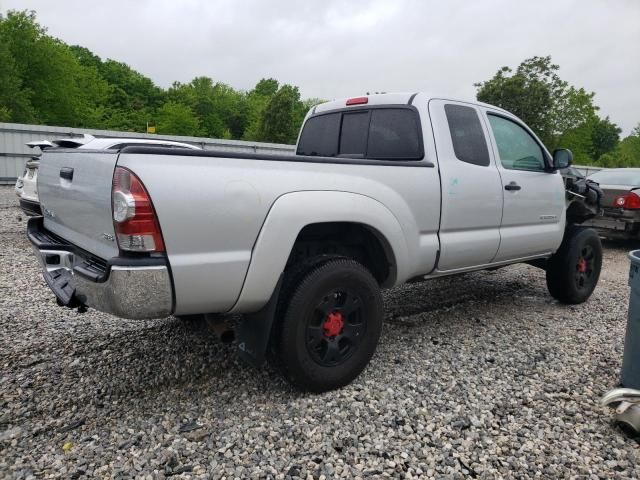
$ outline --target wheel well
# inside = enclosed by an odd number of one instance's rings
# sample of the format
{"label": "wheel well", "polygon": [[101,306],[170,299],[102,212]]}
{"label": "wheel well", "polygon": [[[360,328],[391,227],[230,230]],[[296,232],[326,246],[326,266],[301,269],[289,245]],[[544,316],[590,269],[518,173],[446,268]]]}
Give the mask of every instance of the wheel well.
{"label": "wheel well", "polygon": [[352,258],[365,266],[382,286],[392,283],[395,276],[395,263],[391,248],[382,234],[366,225],[353,222],[327,222],[307,225],[299,232],[287,262],[287,267],[315,256],[324,255],[339,255]]}

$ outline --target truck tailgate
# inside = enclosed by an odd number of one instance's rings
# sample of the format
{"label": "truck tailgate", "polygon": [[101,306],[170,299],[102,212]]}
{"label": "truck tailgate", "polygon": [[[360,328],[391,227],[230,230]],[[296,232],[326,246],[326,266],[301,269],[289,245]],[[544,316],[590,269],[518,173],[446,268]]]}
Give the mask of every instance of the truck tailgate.
{"label": "truck tailgate", "polygon": [[40,163],[38,178],[39,199],[43,212],[45,228],[83,249],[103,259],[108,259],[118,255],[118,251],[112,219],[111,194],[113,173],[119,153],[111,151],[101,151],[62,149],[54,149],[45,151]]}

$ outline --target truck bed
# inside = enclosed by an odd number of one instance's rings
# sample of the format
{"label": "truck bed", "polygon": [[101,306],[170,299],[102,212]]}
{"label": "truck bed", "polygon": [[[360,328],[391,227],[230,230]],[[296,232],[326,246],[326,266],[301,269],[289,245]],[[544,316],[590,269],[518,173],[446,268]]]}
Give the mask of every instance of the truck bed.
{"label": "truck bed", "polygon": [[[175,314],[256,310],[266,303],[279,275],[274,265],[286,261],[298,233],[311,218],[321,221],[367,222],[385,232],[392,230],[391,241],[398,256],[391,285],[434,269],[438,247],[437,235],[440,216],[440,189],[438,171],[430,161],[386,161],[349,158],[254,154],[250,155],[217,151],[180,150],[155,147],[128,147],[117,153],[83,152],[68,150],[48,150],[41,167],[41,199],[45,215],[44,227],[104,260],[119,255],[113,237],[110,189],[115,165],[127,168],[139,176],[153,201],[163,235],[174,288]],[[74,171],[72,181],[60,177],[61,172],[71,167]],[[242,290],[247,283],[266,287]],[[264,254],[253,256],[258,245]],[[272,224],[271,229],[262,229],[266,222]],[[275,227],[282,217],[284,226]],[[252,256],[256,261],[249,272]]]}

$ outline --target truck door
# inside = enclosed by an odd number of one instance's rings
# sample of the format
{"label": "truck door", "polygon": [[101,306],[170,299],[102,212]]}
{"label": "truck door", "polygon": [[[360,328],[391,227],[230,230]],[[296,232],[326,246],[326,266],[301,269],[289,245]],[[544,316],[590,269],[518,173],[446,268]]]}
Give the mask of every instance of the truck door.
{"label": "truck door", "polygon": [[481,113],[475,105],[445,100],[433,100],[428,103],[437,151],[442,193],[441,217],[439,234],[441,249],[437,270],[442,271],[487,264],[493,260],[499,248],[503,197],[499,174],[489,149],[486,123],[481,120]]}
{"label": "truck door", "polygon": [[491,142],[502,183],[504,202],[500,232],[501,242],[495,261],[497,262],[553,252],[560,244],[564,233],[565,215],[565,202],[564,185],[561,175],[557,172],[549,172],[547,168],[548,154],[542,145],[525,125],[506,115],[489,109],[484,109],[483,115],[491,132]]}

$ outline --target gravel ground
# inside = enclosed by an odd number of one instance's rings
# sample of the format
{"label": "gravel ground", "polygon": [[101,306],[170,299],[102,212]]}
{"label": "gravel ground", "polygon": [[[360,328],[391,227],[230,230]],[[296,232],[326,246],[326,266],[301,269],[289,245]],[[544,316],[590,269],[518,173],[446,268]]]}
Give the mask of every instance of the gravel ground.
{"label": "gravel ground", "polygon": [[561,306],[547,295],[543,272],[526,265],[399,287],[385,293],[386,321],[380,345],[371,364],[351,386],[321,395],[303,394],[291,388],[269,367],[256,370],[240,363],[232,346],[221,344],[208,332],[200,332],[174,318],[151,321],[126,321],[93,311],[83,314],[57,307],[43,280],[24,234],[25,222],[11,188],[1,187],[0,200],[0,476],[11,478],[53,477],[60,478],[286,478],[379,477],[430,478],[636,478],[640,476],[640,439],[629,437],[612,424],[610,412],[596,405],[599,397],[618,382],[628,298],[626,253],[631,245],[607,244],[602,280],[589,303],[574,307]]}

